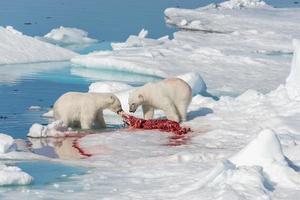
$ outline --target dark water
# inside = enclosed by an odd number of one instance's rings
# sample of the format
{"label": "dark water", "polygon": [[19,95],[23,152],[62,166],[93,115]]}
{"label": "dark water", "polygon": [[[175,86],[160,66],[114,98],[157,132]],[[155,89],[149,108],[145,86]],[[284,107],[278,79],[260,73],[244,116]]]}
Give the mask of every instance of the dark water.
{"label": "dark water", "polygon": [[61,26],[80,28],[89,32],[91,36],[100,40],[113,41],[118,41],[125,40],[130,34],[137,33],[143,28],[149,29],[151,37],[157,38],[164,35],[171,34],[174,30],[167,28],[164,22],[164,17],[163,12],[166,7],[176,7],[193,8],[202,6],[214,2],[220,2],[220,0],[108,0],[25,0],[0,0],[0,25],[12,25],[18,30],[30,35],[43,35],[52,29]]}

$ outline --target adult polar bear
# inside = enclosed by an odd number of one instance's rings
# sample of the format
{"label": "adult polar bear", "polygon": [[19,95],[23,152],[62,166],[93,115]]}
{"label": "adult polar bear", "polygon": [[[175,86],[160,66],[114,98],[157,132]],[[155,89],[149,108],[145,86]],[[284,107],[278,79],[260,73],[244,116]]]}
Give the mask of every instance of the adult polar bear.
{"label": "adult polar bear", "polygon": [[192,90],[190,86],[186,82],[179,78],[170,78],[157,82],[153,83],[149,83],[133,91],[129,96],[129,100],[128,100],[130,112],[135,112],[137,108],[141,105],[143,110],[145,120],[146,119],[152,119],[154,114],[154,109],[160,109],[164,111],[166,115],[167,119],[172,120],[177,122],[186,121],[186,116],[187,110],[192,98]]}
{"label": "adult polar bear", "polygon": [[69,92],[62,95],[55,103],[53,108],[54,114],[54,118],[57,120],[62,120],[65,126],[71,126],[80,127],[83,129],[91,129],[93,125],[97,128],[102,128],[106,127],[106,125],[103,116],[103,109],[109,109],[114,112],[119,113],[123,111],[119,100],[114,94],[108,93],[87,93],[73,92]]}

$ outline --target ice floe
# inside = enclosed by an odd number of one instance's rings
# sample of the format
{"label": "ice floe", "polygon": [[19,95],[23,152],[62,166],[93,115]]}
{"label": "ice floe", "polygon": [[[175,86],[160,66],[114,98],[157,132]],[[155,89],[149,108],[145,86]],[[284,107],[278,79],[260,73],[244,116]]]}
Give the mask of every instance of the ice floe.
{"label": "ice floe", "polygon": [[1,56],[0,61],[0,65],[8,64],[25,63],[41,62],[50,61],[59,61],[68,60],[78,54],[71,51],[48,43],[40,41],[32,37],[24,35],[20,32],[16,30],[9,26],[5,28],[0,26],[0,52]]}
{"label": "ice floe", "polygon": [[73,28],[60,26],[59,28],[53,29],[48,33],[42,37],[36,37],[40,40],[59,45],[67,48],[74,49],[85,47],[87,45],[98,42],[98,40],[88,37],[88,33],[85,31],[77,28]]}

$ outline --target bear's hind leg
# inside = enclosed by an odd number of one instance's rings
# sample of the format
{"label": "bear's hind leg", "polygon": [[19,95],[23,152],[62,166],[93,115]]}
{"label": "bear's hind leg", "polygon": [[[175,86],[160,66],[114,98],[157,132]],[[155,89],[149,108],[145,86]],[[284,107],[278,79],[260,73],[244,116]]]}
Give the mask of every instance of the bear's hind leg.
{"label": "bear's hind leg", "polygon": [[103,116],[103,111],[99,111],[97,114],[97,118],[95,122],[94,122],[96,127],[99,128],[106,128],[106,124],[104,119]]}
{"label": "bear's hind leg", "polygon": [[166,115],[167,119],[178,122],[180,122],[180,118],[178,114],[177,110],[173,103],[166,103],[164,106],[164,111]]}
{"label": "bear's hind leg", "polygon": [[187,119],[187,113],[188,105],[184,102],[180,103],[182,104],[177,105],[177,107],[178,113],[180,117],[180,121],[186,121]]}
{"label": "bear's hind leg", "polygon": [[149,119],[153,119],[154,113],[154,108],[152,106],[146,105],[142,105],[143,112],[144,116],[144,119],[148,120]]}
{"label": "bear's hind leg", "polygon": [[86,116],[85,117],[81,117],[80,121],[81,127],[81,129],[91,129],[92,127],[92,125],[94,121],[94,117]]}

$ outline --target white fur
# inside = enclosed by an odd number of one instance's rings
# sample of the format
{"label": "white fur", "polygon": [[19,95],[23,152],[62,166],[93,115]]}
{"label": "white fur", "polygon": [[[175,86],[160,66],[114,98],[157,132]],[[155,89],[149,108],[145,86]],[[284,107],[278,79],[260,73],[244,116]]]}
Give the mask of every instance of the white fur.
{"label": "white fur", "polygon": [[68,92],[60,97],[55,103],[53,108],[54,114],[54,118],[57,120],[62,120],[66,126],[75,126],[79,127],[79,126],[83,129],[91,129],[93,125],[98,128],[102,128],[106,127],[106,125],[103,116],[103,109],[109,109],[114,112],[121,110],[121,104],[118,98],[114,94],[108,93],[86,93],[72,92]]}
{"label": "white fur", "polygon": [[188,107],[191,101],[192,95],[191,87],[184,81],[178,78],[170,78],[162,81],[153,83],[149,83],[137,89],[130,94],[129,99],[129,106],[131,111],[134,112],[138,106],[142,105],[145,120],[146,119],[152,119],[154,114],[154,109],[160,109],[164,111],[166,115],[167,119],[172,120],[178,122],[186,120],[186,115]]}

